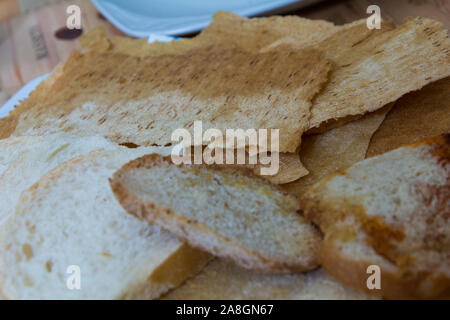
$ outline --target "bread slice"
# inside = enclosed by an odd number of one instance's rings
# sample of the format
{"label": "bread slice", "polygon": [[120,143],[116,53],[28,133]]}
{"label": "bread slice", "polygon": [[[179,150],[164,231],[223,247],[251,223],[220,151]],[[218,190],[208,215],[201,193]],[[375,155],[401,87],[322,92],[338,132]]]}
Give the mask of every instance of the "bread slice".
{"label": "bread slice", "polygon": [[[209,255],[191,248],[160,228],[138,220],[126,213],[116,200],[109,186],[108,180],[116,169],[128,161],[150,151],[143,148],[106,151],[100,149],[78,157],[59,165],[44,176],[34,185],[22,193],[15,215],[10,216],[0,227],[0,286],[3,297],[10,299],[77,299],[156,298],[169,289],[177,286],[188,277],[198,272],[209,259]],[[67,268],[73,265],[80,267],[81,290],[71,289],[66,285],[71,275]]]}
{"label": "bread slice", "polygon": [[283,275],[272,275],[258,274],[244,269],[220,259],[214,259],[196,276],[188,280],[181,286],[163,296],[164,300],[253,300],[354,300],[373,299],[373,297],[347,287],[326,274],[323,269],[320,269],[306,273]]}
{"label": "bread slice", "polygon": [[[320,226],[325,235],[320,251],[320,261],[327,272],[349,286],[388,298],[450,298],[450,136],[447,134],[406,146],[382,155],[367,159],[343,171],[322,180],[313,186],[302,199],[302,207],[306,215]],[[378,265],[381,270],[381,290],[369,290],[365,284],[369,276],[365,271],[369,265]]]}
{"label": "bread slice", "polygon": [[299,206],[296,197],[281,192],[278,188],[252,173],[250,169],[225,166],[217,167],[202,165],[180,166],[173,164],[170,158],[157,155],[150,155],[132,161],[115,173],[111,182],[112,189],[122,206],[133,215],[161,226],[192,245],[203,249],[215,255],[229,259],[248,269],[270,273],[282,273],[311,270],[317,266],[316,256],[321,237],[318,231],[298,212]]}
{"label": "bread slice", "polygon": [[81,137],[67,133],[57,133],[46,136],[30,136],[16,137],[0,140],[0,178],[2,182],[0,186],[0,224],[11,215],[14,214],[14,211],[22,192],[27,189],[35,183],[46,173],[58,165],[70,159],[97,149],[114,150],[120,148],[116,144],[111,142],[100,136],[91,136]]}

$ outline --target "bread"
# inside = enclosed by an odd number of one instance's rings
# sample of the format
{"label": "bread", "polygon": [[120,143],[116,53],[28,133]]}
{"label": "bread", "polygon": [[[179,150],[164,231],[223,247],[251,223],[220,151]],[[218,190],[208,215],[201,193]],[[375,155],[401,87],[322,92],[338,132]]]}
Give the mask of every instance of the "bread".
{"label": "bread", "polygon": [[197,38],[207,41],[228,42],[246,50],[256,52],[265,47],[278,40],[289,36],[296,44],[300,48],[306,45],[316,44],[330,36],[342,28],[337,26],[330,22],[322,20],[315,20],[307,19],[297,16],[276,16],[257,18],[244,18],[230,12],[219,11],[213,15],[213,20],[209,26],[203,30]]}
{"label": "bread", "polygon": [[[74,52],[64,65],[62,74],[57,78],[45,100],[39,100],[30,108],[20,106],[9,115],[18,119],[13,135],[47,134],[58,131],[64,131],[82,135],[100,134],[117,143],[131,143],[147,146],[156,144],[162,146],[172,143],[171,136],[174,130],[184,128],[192,131],[193,121],[202,121],[204,131],[211,127],[224,131],[228,129],[249,129],[272,128],[280,130],[279,152],[294,152],[300,144],[302,132],[307,128],[312,99],[326,81],[330,65],[320,52],[313,49],[305,51],[273,51],[265,53],[249,53],[237,48],[217,46],[195,48],[183,54],[137,57],[91,51],[85,54]],[[24,105],[30,104],[25,100]]]}
{"label": "bread", "polygon": [[32,108],[36,105],[43,102],[51,93],[52,88],[58,78],[63,75],[64,65],[63,63],[59,63],[53,70],[51,74],[44,79],[30,94],[27,99],[23,100],[14,110],[9,113],[8,117],[2,118],[0,120],[0,139],[4,139],[10,137],[13,133],[18,123],[19,118],[20,114]]}
{"label": "bread", "polygon": [[100,136],[93,136],[81,137],[67,133],[58,133],[46,136],[30,136],[16,137],[0,140],[0,151],[1,149],[0,161],[0,177],[1,181],[0,188],[0,224],[8,217],[13,214],[21,193],[35,183],[46,173],[58,165],[70,159],[97,149],[114,150],[118,148],[117,145]]}
{"label": "bread", "polygon": [[[448,134],[424,140],[360,162],[346,170],[327,177],[311,187],[301,201],[302,208],[307,216],[320,226],[325,235],[319,254],[321,263],[327,272],[340,281],[352,287],[387,298],[450,298],[450,137]],[[369,290],[366,285],[367,275],[366,270],[369,265],[378,265],[381,270],[381,290]]]}
{"label": "bread", "polygon": [[157,155],[150,155],[132,161],[115,173],[111,182],[112,190],[123,207],[130,213],[137,217],[159,225],[195,247],[201,248],[215,255],[231,260],[244,267],[258,272],[281,273],[310,270],[317,267],[316,254],[321,238],[318,231],[298,213],[298,200],[292,196],[283,193],[263,179],[253,174],[249,169],[224,166],[193,165],[179,166],[173,164],[170,158]]}
{"label": "bread", "polygon": [[392,106],[389,105],[379,110],[365,115],[359,119],[345,124],[341,126],[320,134],[314,135],[310,135],[303,137],[302,147],[300,151],[300,160],[308,170],[309,174],[294,182],[282,185],[282,189],[295,195],[301,197],[310,186],[326,176],[338,170],[346,169],[357,162],[364,160],[366,152],[372,136],[383,121],[386,114]]}
{"label": "bread", "polygon": [[402,25],[394,29],[391,23],[383,23],[381,30],[369,30],[365,24],[357,23],[335,33],[314,47],[325,53],[327,58],[333,61],[336,67],[330,74],[330,79],[327,85],[314,100],[310,122],[310,129],[318,127],[325,122],[354,115],[362,114],[376,110],[396,100],[406,93],[419,89],[429,83],[450,76],[450,41],[447,31],[440,22],[424,18],[409,18]]}
{"label": "bread", "polygon": [[144,39],[136,39],[124,37],[117,37],[107,38],[104,29],[100,28],[92,29],[80,38],[80,43],[85,49],[106,52],[112,52],[138,56],[144,56],[166,54],[179,54],[198,46],[220,43],[239,47],[248,51],[258,52],[262,48],[281,38],[291,37],[298,46],[318,43],[342,28],[323,20],[312,20],[294,16],[275,16],[260,18],[245,18],[230,12],[219,11],[214,14],[212,22],[196,37],[169,42],[155,42],[150,44]]}
{"label": "bread", "polygon": [[428,85],[419,91],[411,92],[395,102],[395,106],[388,114],[380,127],[372,138],[366,156],[369,157],[387,152],[406,144],[409,144],[422,139],[450,132],[450,77],[437,81]]}
{"label": "bread", "polygon": [[[108,179],[121,165],[135,157],[151,151],[151,149],[140,148],[107,151],[99,150],[78,157],[61,164],[42,177],[36,184],[24,191],[16,208],[16,214],[10,217],[0,227],[0,288],[3,297],[10,299],[113,299],[120,298],[141,299],[156,298],[169,289],[177,286],[188,277],[198,272],[209,259],[209,255],[191,248],[160,228],[138,220],[126,213],[115,199],[109,186]],[[70,275],[67,270],[72,264],[80,268],[81,290],[71,289],[66,285]]]}
{"label": "bread", "polygon": [[322,300],[326,299],[341,300],[372,299],[370,296],[347,287],[329,276],[321,269],[305,273],[285,275],[269,275],[257,274],[241,268],[231,263],[218,259],[214,259],[196,276],[188,280],[181,286],[164,295],[162,299],[169,300],[250,300]]}
{"label": "bread", "polygon": [[[259,175],[274,184],[284,184],[295,181],[305,176],[309,173],[307,169],[302,164],[298,153],[279,153],[278,157],[279,167],[278,172],[273,175],[261,175],[261,169],[270,166],[257,163],[253,168],[253,172]],[[272,160],[273,162],[277,160]]]}

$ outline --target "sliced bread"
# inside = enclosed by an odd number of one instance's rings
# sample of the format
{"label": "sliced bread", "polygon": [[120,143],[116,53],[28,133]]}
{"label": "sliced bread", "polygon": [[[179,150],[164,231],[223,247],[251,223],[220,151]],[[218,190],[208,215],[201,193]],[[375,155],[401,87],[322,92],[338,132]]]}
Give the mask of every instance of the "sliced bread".
{"label": "sliced bread", "polygon": [[173,300],[199,300],[203,299],[222,300],[249,300],[322,300],[326,299],[341,300],[371,299],[372,296],[359,292],[342,284],[328,275],[321,269],[306,273],[283,275],[273,275],[257,274],[241,268],[231,263],[218,259],[214,259],[196,276],[188,280],[181,286],[164,295],[162,299]]}
{"label": "sliced bread", "polygon": [[[8,218],[0,227],[0,286],[2,296],[9,299],[75,299],[156,298],[168,289],[176,287],[188,277],[199,271],[209,259],[209,255],[191,248],[160,228],[139,220],[126,213],[116,200],[109,186],[108,180],[117,169],[128,161],[151,150],[138,148],[108,151],[96,150],[61,164],[42,177],[36,184],[24,191],[16,208],[16,213]],[[76,287],[78,275],[80,287]]]}
{"label": "sliced bread", "polygon": [[[326,235],[320,249],[319,260],[327,272],[344,283],[355,288],[387,298],[450,298],[450,136],[446,135],[427,139],[360,162],[346,170],[327,177],[311,187],[301,201],[305,214],[317,224]],[[369,290],[366,283],[368,278],[367,269],[370,265],[377,265],[381,271],[381,288]]]}
{"label": "sliced bread", "polygon": [[36,182],[46,173],[58,165],[70,159],[97,149],[112,150],[120,148],[117,145],[100,136],[91,136],[81,137],[67,133],[56,133],[46,136],[30,136],[16,137],[0,140],[0,177],[1,181],[0,188],[0,224],[9,216],[13,214],[21,193]]}
{"label": "sliced bread", "polygon": [[203,249],[215,255],[229,259],[248,269],[270,273],[282,273],[311,270],[317,266],[317,252],[321,238],[320,233],[299,212],[298,199],[285,193],[262,178],[254,175],[250,169],[231,166],[185,165],[174,165],[170,158],[157,155],[150,155],[132,161],[115,173],[111,183],[112,189],[122,206],[130,213],[140,218],[159,225],[192,245]]}

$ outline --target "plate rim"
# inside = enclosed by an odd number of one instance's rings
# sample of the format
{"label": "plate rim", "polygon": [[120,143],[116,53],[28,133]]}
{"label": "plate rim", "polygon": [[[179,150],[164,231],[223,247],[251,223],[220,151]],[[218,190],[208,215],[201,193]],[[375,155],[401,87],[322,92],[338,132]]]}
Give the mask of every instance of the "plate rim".
{"label": "plate rim", "polygon": [[[123,32],[131,36],[140,38],[147,37],[153,33],[157,33],[171,36],[191,33],[199,31],[208,25],[212,20],[212,15],[190,16],[185,17],[198,17],[198,21],[194,23],[193,21],[189,26],[181,26],[171,27],[161,32],[136,30],[124,24],[112,14],[107,9],[103,4],[106,0],[91,0],[92,3],[100,13],[106,17],[113,25]],[[233,11],[235,13],[242,16],[252,16],[294,5],[298,2],[298,6],[312,4],[321,0],[275,0],[260,5],[256,5]],[[171,20],[175,21],[181,18],[167,18],[167,22]]]}

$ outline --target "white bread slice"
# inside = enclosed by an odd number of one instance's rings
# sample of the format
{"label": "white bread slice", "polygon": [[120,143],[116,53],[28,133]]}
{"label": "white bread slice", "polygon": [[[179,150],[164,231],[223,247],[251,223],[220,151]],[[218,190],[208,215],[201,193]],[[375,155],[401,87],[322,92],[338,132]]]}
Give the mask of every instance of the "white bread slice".
{"label": "white bread slice", "polygon": [[46,173],[58,165],[70,159],[97,149],[113,150],[118,148],[118,146],[101,136],[91,136],[81,137],[67,133],[57,133],[46,136],[30,136],[16,137],[0,140],[0,179],[2,183],[0,185],[0,224],[9,216],[13,214],[21,193],[35,183]]}
{"label": "white bread slice", "polygon": [[[1,275],[0,288],[4,297],[10,299],[73,299],[156,298],[162,293],[178,285],[188,277],[198,272],[209,259],[209,255],[191,248],[160,228],[138,220],[126,213],[118,203],[110,189],[108,179],[122,165],[135,157],[151,152],[151,148],[125,149],[111,151],[97,150],[73,159],[60,165],[41,178],[37,183],[24,192],[16,209],[16,214],[10,217],[0,228],[0,267]],[[65,285],[69,275],[66,269],[71,265],[80,266],[81,276],[81,290],[71,290]]]}
{"label": "white bread slice", "polygon": [[373,297],[357,291],[345,286],[325,273],[323,269],[319,269],[311,272],[298,274],[282,275],[271,275],[257,274],[241,268],[233,264],[224,261],[220,259],[214,259],[196,276],[188,280],[181,286],[171,291],[162,298],[166,300],[198,300],[202,299],[223,300],[233,299],[246,300],[335,300],[351,300],[373,299]]}
{"label": "white bread slice", "polygon": [[317,266],[317,252],[321,238],[320,233],[298,212],[299,206],[297,198],[282,191],[262,178],[254,175],[250,169],[231,166],[188,165],[180,166],[173,164],[170,158],[152,154],[132,161],[115,173],[111,182],[112,189],[122,206],[133,215],[161,226],[192,245],[203,249],[215,255],[232,260],[243,267],[257,271],[271,273],[282,273],[311,270]]}
{"label": "white bread slice", "polygon": [[[448,134],[424,140],[366,160],[322,180],[309,189],[301,201],[303,209],[307,216],[320,226],[325,235],[320,251],[320,261],[327,272],[349,286],[389,298],[450,298],[450,137]],[[366,283],[369,276],[366,272],[369,265],[378,265],[381,270],[381,290],[368,290]]]}

